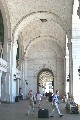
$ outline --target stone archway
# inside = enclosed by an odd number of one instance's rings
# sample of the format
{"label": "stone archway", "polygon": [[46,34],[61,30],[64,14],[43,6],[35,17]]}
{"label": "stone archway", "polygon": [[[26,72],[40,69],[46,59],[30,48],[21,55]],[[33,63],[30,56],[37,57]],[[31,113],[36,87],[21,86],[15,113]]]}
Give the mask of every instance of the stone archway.
{"label": "stone archway", "polygon": [[[37,90],[38,92],[40,87],[41,87],[45,89],[46,89],[45,86],[46,86],[46,82],[51,82],[51,83],[53,87],[53,91],[54,89],[54,75],[51,69],[47,68],[43,68],[43,69],[39,71],[37,78]],[[43,86],[43,84],[44,84],[44,85]]]}
{"label": "stone archway", "polygon": [[25,16],[18,22],[13,30],[12,37],[13,35],[13,42],[15,42],[18,38],[19,34],[23,31],[25,27],[33,21],[40,20],[41,20],[41,16],[43,16],[43,20],[44,18],[46,20],[48,17],[48,21],[52,21],[51,20],[58,24],[62,27],[66,34],[68,32],[68,28],[66,22],[65,22],[61,19],[62,18],[58,16],[54,13],[45,11],[36,11],[38,12],[34,12]]}
{"label": "stone archway", "polygon": [[2,16],[3,21],[4,33],[4,39],[3,52],[3,59],[7,61],[7,45],[11,43],[11,25],[9,12],[7,4],[5,0],[0,0],[0,9]]}

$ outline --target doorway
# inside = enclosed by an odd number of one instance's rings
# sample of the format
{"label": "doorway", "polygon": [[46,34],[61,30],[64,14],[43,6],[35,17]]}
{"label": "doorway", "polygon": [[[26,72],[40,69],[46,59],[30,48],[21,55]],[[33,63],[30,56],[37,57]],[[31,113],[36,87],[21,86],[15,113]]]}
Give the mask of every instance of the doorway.
{"label": "doorway", "polygon": [[52,92],[54,91],[54,75],[52,71],[53,70],[51,70],[47,68],[44,68],[46,69],[42,69],[38,74],[37,79],[37,91],[43,92],[44,93],[49,92],[47,93]]}

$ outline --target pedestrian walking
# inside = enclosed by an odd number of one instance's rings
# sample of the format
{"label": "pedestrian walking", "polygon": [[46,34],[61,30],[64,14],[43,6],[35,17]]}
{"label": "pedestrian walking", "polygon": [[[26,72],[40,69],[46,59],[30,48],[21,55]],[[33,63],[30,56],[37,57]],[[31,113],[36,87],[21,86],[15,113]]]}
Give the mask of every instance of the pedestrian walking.
{"label": "pedestrian walking", "polygon": [[29,96],[29,105],[28,110],[26,114],[26,115],[29,114],[30,114],[30,111],[33,115],[34,113],[34,99],[33,94],[31,89],[28,94]]}
{"label": "pedestrian walking", "polygon": [[37,101],[37,107],[40,108],[41,106],[42,94],[41,96],[40,91],[38,91],[36,95]]}
{"label": "pedestrian walking", "polygon": [[53,96],[52,101],[52,108],[51,117],[52,115],[55,110],[56,109],[60,117],[64,116],[63,115],[60,111],[58,104],[59,104],[58,97],[59,99],[59,91],[57,89],[56,92]]}

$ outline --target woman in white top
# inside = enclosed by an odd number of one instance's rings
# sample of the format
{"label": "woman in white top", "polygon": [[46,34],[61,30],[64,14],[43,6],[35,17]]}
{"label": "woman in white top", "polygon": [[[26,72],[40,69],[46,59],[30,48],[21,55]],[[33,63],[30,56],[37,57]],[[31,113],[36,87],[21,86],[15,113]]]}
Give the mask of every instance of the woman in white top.
{"label": "woman in white top", "polygon": [[38,91],[36,95],[37,102],[37,106],[38,108],[42,106],[41,105],[42,96],[39,91]]}
{"label": "woman in white top", "polygon": [[28,96],[29,94],[29,106],[27,114],[31,113],[30,112],[31,110],[33,115],[34,113],[34,102],[32,90],[30,90]]}

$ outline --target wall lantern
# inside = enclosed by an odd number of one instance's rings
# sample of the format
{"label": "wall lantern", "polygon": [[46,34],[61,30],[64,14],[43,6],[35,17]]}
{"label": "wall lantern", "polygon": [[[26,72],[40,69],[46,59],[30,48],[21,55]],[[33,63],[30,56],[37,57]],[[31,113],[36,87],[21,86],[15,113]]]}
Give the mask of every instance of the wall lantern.
{"label": "wall lantern", "polygon": [[80,65],[78,70],[79,80],[80,78]]}
{"label": "wall lantern", "polygon": [[16,74],[14,74],[13,77],[14,77],[14,81],[19,80],[17,79],[21,80],[21,78],[16,77]]}
{"label": "wall lantern", "polygon": [[70,72],[69,75],[67,77],[67,82],[71,81],[70,80]]}
{"label": "wall lantern", "polygon": [[27,80],[26,79],[25,82],[27,86],[28,84]]}
{"label": "wall lantern", "polygon": [[16,75],[15,73],[13,76],[14,77],[14,81],[16,81],[17,80]]}

